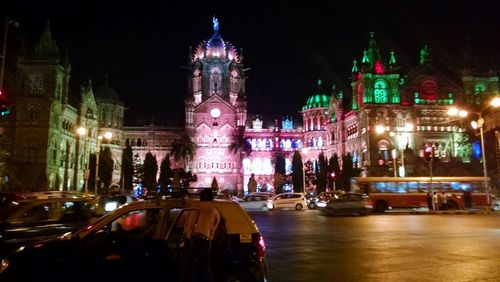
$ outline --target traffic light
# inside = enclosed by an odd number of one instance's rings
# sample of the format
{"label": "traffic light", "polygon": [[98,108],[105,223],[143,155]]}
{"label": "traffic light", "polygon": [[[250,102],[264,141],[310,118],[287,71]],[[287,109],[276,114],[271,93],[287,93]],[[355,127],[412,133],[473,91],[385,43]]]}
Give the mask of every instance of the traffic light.
{"label": "traffic light", "polygon": [[3,94],[1,90],[0,91],[0,116],[6,116],[10,114],[11,113],[11,109],[12,103],[8,100],[6,98]]}
{"label": "traffic light", "polygon": [[424,149],[424,160],[427,161],[431,161],[433,158],[434,152],[434,148],[430,146],[426,146]]}

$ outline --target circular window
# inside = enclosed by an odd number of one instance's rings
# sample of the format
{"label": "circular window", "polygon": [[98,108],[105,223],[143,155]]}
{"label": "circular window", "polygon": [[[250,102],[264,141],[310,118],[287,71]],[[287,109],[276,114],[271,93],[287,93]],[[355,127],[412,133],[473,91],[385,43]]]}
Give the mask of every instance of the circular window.
{"label": "circular window", "polygon": [[217,108],[213,108],[210,112],[210,114],[213,118],[217,118],[221,115],[221,111]]}

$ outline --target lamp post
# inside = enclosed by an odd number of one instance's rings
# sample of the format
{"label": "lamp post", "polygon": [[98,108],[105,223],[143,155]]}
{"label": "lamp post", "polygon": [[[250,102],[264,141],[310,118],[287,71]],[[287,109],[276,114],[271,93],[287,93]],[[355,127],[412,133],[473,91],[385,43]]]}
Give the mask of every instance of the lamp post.
{"label": "lamp post", "polygon": [[109,132],[105,132],[104,135],[100,135],[97,137],[96,156],[95,176],[94,194],[97,196],[98,189],[99,173],[99,166],[100,152],[101,140],[104,138],[108,140],[110,140],[112,137],[112,133],[108,131]]}
{"label": "lamp post", "polygon": [[480,133],[481,153],[481,154],[483,165],[484,185],[486,190],[487,200],[487,205],[489,211],[490,205],[490,198],[488,182],[487,177],[488,177],[487,172],[487,167],[485,155],[484,138],[484,132],[483,130],[484,120],[482,117],[481,113],[479,113],[479,117],[478,121],[473,121],[471,122],[471,126],[476,130],[479,126]]}
{"label": "lamp post", "polygon": [[11,24],[15,27],[19,26],[18,22],[14,20],[9,20],[8,16],[5,20],[4,35],[3,45],[2,52],[1,56],[2,60],[0,72],[0,95],[2,94],[3,90],[3,86],[5,67],[5,62],[7,47],[8,32],[9,26]]}
{"label": "lamp post", "polygon": [[89,168],[89,161],[87,155],[87,143],[88,141],[86,137],[87,137],[87,129],[84,127],[79,127],[77,130],[77,134],[81,137],[85,136],[84,143],[85,143],[84,148],[84,159],[86,163],[86,165],[84,173],[84,182],[85,180],[84,189],[84,193],[86,193],[88,192],[88,188]]}
{"label": "lamp post", "polygon": [[397,175],[396,163],[397,161],[397,149],[393,149],[391,152],[391,154],[393,161],[393,166],[394,176],[396,179]]}
{"label": "lamp post", "polygon": [[[485,155],[484,136],[484,129],[483,131],[484,121],[483,114],[490,106],[495,108],[500,107],[500,97],[495,97],[490,101],[488,106],[484,110],[480,112],[472,112],[478,116],[478,120],[473,120],[470,125],[475,129],[479,128],[480,132],[481,155],[483,166],[484,185],[486,193],[487,201],[487,209],[490,210],[490,192],[488,180],[487,167],[487,163]],[[461,118],[465,118],[469,113],[465,110],[453,107],[448,110],[448,115],[453,116],[458,116]]]}
{"label": "lamp post", "polygon": [[[398,139],[402,136],[402,132],[401,132],[397,130],[396,133],[392,132],[390,132],[390,134],[393,138],[395,136],[394,148],[391,152],[392,160],[393,158],[393,163],[394,177],[397,177],[397,158],[398,150],[401,157],[401,163],[402,171],[406,171],[404,169],[404,149],[399,149],[399,143],[400,143]],[[385,126],[380,124],[375,126],[375,131],[378,135],[383,134],[386,130]],[[413,124],[411,123],[406,123],[403,130],[406,133],[411,132],[413,129]],[[404,173],[400,172],[400,176],[404,178]]]}

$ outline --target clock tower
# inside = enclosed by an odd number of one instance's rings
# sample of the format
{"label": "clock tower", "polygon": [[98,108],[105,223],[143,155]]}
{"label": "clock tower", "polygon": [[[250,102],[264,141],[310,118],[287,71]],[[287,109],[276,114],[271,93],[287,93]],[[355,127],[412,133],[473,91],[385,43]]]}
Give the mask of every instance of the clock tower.
{"label": "clock tower", "polygon": [[246,115],[245,78],[242,61],[242,57],[236,50],[234,46],[227,41],[223,40],[219,32],[219,21],[213,17],[214,33],[209,39],[200,43],[194,52],[190,52],[190,72],[188,80],[189,87],[186,102],[186,110],[185,114],[186,130],[198,147],[191,166],[193,173],[197,175],[198,180],[194,187],[209,187],[215,177],[220,189],[224,189],[241,191],[243,179],[241,168],[241,157],[239,153],[234,154],[229,149],[239,126],[245,128]]}

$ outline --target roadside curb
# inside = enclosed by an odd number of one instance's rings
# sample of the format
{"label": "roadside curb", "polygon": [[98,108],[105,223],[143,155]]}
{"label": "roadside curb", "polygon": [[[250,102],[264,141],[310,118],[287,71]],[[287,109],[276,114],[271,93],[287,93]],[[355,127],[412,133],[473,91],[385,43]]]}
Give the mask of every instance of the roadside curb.
{"label": "roadside curb", "polygon": [[406,214],[419,215],[477,215],[475,214],[490,215],[496,214],[499,213],[494,211],[478,210],[456,210],[452,211],[387,211],[380,214],[387,214],[402,215]]}

